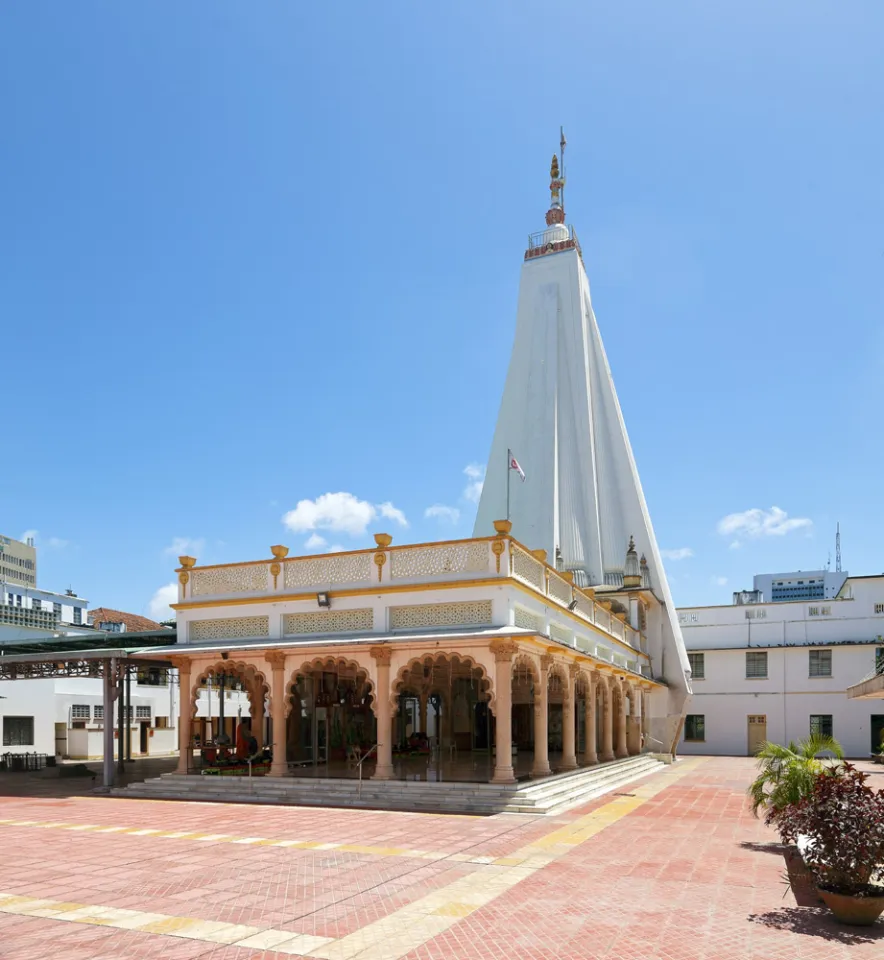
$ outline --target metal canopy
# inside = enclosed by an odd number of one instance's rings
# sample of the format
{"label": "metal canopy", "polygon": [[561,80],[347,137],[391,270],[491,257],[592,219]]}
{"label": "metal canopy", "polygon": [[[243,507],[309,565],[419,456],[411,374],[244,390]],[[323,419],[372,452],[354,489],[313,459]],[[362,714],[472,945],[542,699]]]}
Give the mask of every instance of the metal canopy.
{"label": "metal canopy", "polygon": [[151,656],[152,648],[170,649],[177,639],[176,631],[164,630],[126,633],[126,645],[121,644],[121,635],[102,632],[67,639],[49,638],[42,642],[35,641],[0,646],[0,680],[43,679],[57,677],[83,677],[102,678],[109,663],[129,660],[136,653],[147,654],[138,659],[138,665],[171,666],[168,657],[162,654]]}

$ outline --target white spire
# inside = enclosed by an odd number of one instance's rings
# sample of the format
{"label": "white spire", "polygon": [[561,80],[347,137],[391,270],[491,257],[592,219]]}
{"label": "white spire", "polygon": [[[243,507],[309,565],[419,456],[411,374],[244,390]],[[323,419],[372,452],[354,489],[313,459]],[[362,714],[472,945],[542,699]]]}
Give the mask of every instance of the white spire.
{"label": "white spire", "polygon": [[551,166],[551,205],[546,217],[547,229],[530,237],[521,276],[514,344],[476,521],[475,536],[489,535],[494,520],[504,516],[506,489],[506,450],[512,448],[527,476],[526,483],[513,485],[510,512],[514,536],[532,549],[544,548],[550,557],[560,554],[563,569],[574,571],[577,584],[624,587],[624,548],[634,534],[631,552],[647,555],[647,564],[636,571],[666,606],[667,679],[686,689],[687,659],[665,575],[590,296],[589,284],[575,233],[566,224],[560,193],[564,184],[557,156]]}

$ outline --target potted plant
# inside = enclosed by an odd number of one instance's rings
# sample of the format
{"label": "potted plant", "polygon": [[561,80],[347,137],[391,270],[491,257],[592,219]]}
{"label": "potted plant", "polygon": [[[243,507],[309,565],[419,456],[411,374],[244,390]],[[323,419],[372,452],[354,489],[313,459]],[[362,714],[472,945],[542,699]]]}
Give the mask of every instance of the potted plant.
{"label": "potted plant", "polygon": [[820,895],[840,922],[852,925],[872,925],[884,911],[884,887],[874,883],[884,867],[884,792],[877,792],[866,783],[868,776],[847,762],[838,771],[822,771],[815,777],[810,794],[781,812],[776,821],[785,842],[796,843],[799,837],[804,841],[804,862],[815,878]]}
{"label": "potted plant", "polygon": [[[797,803],[811,793],[815,779],[821,772],[837,770],[843,758],[843,751],[838,741],[830,736],[813,735],[797,743],[791,742],[786,746],[766,741],[757,753],[759,774],[748,790],[755,817],[763,808],[765,824],[779,829],[779,817],[789,806]],[[812,891],[814,879],[805,866],[798,846],[783,839],[784,847],[783,853],[790,882],[800,903],[803,891]],[[832,754],[835,759],[834,763],[819,758],[822,753]]]}

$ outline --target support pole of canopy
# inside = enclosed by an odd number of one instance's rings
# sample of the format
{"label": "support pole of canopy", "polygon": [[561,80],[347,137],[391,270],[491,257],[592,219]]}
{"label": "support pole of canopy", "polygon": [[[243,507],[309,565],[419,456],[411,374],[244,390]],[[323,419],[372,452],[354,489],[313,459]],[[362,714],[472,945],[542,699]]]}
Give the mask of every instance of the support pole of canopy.
{"label": "support pole of canopy", "polygon": [[103,783],[106,788],[112,787],[114,778],[114,729],[113,722],[115,661],[106,659],[103,663],[103,715],[104,719],[103,730]]}
{"label": "support pole of canopy", "polygon": [[128,734],[125,744],[125,759],[132,762],[131,749],[131,717],[132,713],[131,698],[131,676],[129,664],[127,662],[124,668],[125,674],[126,712]]}
{"label": "support pole of canopy", "polygon": [[124,772],[124,759],[125,755],[124,742],[125,721],[124,680],[121,672],[118,681],[117,699],[118,709],[118,728],[117,769],[121,776]]}

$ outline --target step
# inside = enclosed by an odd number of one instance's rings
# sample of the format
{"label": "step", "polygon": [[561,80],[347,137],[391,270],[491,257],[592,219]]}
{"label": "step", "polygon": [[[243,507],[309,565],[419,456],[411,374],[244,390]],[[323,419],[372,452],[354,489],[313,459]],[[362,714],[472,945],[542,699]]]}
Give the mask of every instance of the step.
{"label": "step", "polygon": [[587,768],[559,773],[539,781],[507,785],[453,782],[363,780],[360,794],[358,781],[328,779],[214,778],[191,775],[168,774],[112,791],[115,796],[137,798],[346,807],[407,810],[419,812],[457,812],[490,814],[505,812],[539,815],[561,812],[611,791],[624,784],[664,769],[664,765],[647,754]]}

